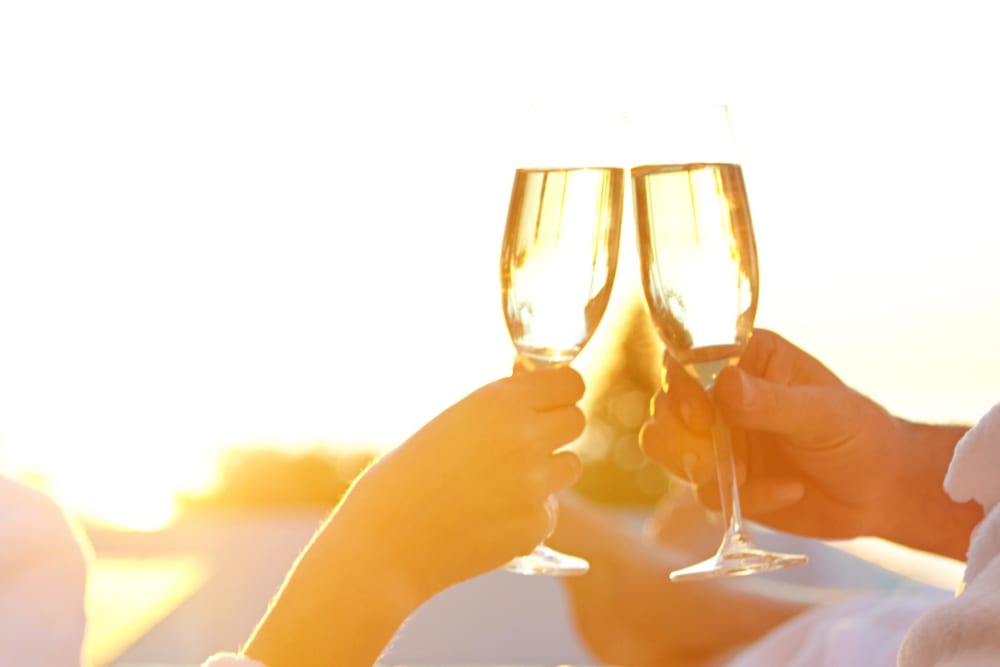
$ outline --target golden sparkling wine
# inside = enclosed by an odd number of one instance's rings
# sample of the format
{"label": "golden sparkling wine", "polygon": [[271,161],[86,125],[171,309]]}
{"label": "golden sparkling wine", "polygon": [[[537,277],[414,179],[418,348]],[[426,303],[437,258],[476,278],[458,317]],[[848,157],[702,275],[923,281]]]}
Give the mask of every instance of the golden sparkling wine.
{"label": "golden sparkling wine", "polygon": [[736,362],[752,331],[757,304],[758,272],[751,220],[741,169],[732,163],[641,166],[632,170],[641,276],[651,320],[672,356],[704,385],[709,387],[723,367]]}
{"label": "golden sparkling wine", "polygon": [[[510,337],[517,351],[516,366],[530,370],[569,364],[590,340],[607,307],[617,265],[625,176],[624,168],[580,167],[572,168],[520,168],[515,171],[501,253],[500,272],[503,310]],[[530,575],[575,576],[589,571],[587,560],[555,550],[542,543],[526,555],[515,557],[503,567],[509,571]],[[551,531],[556,522],[557,504],[554,496],[547,501]]]}
{"label": "golden sparkling wine", "polygon": [[[758,276],[755,242],[741,169],[737,164],[706,162],[633,167],[632,173],[641,275],[649,315],[668,352],[706,389],[712,386],[721,370],[737,363],[751,335],[757,306]],[[717,413],[711,429],[722,512],[726,531],[717,553],[707,560],[669,573],[672,582],[765,572],[806,563],[805,555],[779,553],[756,548],[743,528],[729,429]]]}
{"label": "golden sparkling wine", "polygon": [[589,340],[606,310],[616,269],[625,177],[623,168],[573,168],[569,169],[517,169],[512,190],[501,259],[501,282],[504,314],[511,339],[522,359],[535,366],[569,363]]}

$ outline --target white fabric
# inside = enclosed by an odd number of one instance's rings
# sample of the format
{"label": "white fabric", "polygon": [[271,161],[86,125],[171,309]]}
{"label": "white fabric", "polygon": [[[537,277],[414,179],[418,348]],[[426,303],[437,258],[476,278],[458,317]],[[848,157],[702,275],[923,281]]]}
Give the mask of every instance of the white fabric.
{"label": "white fabric", "polygon": [[48,496],[25,485],[0,476],[0,616],[0,665],[14,667],[80,667],[85,627],[85,596],[87,563],[89,552],[81,532]]}
{"label": "white fabric", "polygon": [[966,587],[981,574],[997,557],[1000,552],[1000,506],[994,506],[973,532],[967,557],[967,562],[963,583]]}
{"label": "white fabric", "polygon": [[[83,531],[46,494],[20,483],[0,476],[0,620],[0,667],[81,667],[86,622],[85,605],[86,577],[92,554]],[[267,667],[261,663],[232,653],[220,653],[207,660],[202,667]]]}
{"label": "white fabric", "polygon": [[[916,667],[977,667],[1000,664],[1000,403],[959,441],[945,481],[945,490],[958,502],[974,500],[982,505],[988,514],[972,534],[963,590],[956,598],[937,588],[915,584],[893,592],[873,594],[814,609],[783,624],[733,660],[730,667],[774,666],[793,667],[837,667],[849,665]],[[50,498],[28,486],[0,477],[0,619],[0,665],[23,667],[79,667],[85,626],[85,595],[88,551],[81,532]],[[219,654],[208,659],[201,667],[267,667],[261,663],[235,654]]]}
{"label": "white fabric", "polygon": [[1000,404],[992,408],[958,443],[943,486],[956,503],[974,500],[985,508],[987,515],[972,533],[961,595],[957,595],[928,586],[911,585],[889,594],[877,593],[814,609],[781,625],[734,659],[729,667],[837,667],[844,665],[919,667],[976,667],[1000,664]]}
{"label": "white fabric", "polygon": [[1000,404],[997,404],[960,440],[956,447],[951,464],[945,478],[944,487],[947,493],[957,502],[965,502],[975,500],[987,510],[991,510],[1000,500]]}
{"label": "white fabric", "polygon": [[946,478],[945,489],[953,499],[960,502],[974,500],[982,504],[987,514],[972,534],[962,590],[956,597],[930,610],[915,623],[905,638],[899,656],[899,666],[904,667],[976,667],[1000,664],[1000,503],[1000,405],[993,408],[959,443]]}
{"label": "white fabric", "polygon": [[212,657],[203,664],[202,667],[267,667],[262,663],[245,657],[230,653],[222,653]]}
{"label": "white fabric", "polygon": [[927,609],[950,598],[952,594],[939,588],[915,583],[893,591],[867,594],[835,604],[822,605],[800,615],[778,627],[739,655],[730,663],[730,667],[843,667],[849,665],[872,667],[893,667],[896,663],[896,655],[908,627]]}

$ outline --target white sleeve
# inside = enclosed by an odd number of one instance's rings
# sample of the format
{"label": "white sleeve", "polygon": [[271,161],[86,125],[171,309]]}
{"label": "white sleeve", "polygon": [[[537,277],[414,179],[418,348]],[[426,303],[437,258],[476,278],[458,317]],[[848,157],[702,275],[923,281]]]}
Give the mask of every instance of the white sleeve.
{"label": "white sleeve", "polygon": [[91,550],[81,530],[50,497],[39,491],[14,481],[0,477],[0,665],[16,665],[20,667],[80,667],[85,627],[85,599],[86,579]]}
{"label": "white sleeve", "polygon": [[264,664],[249,658],[230,653],[221,653],[213,656],[203,663],[202,667],[268,667]]}
{"label": "white sleeve", "polygon": [[974,500],[984,507],[985,517],[971,534],[963,588],[957,596],[930,610],[916,621],[904,641],[900,651],[898,665],[907,667],[942,666],[968,667],[994,665],[1000,652],[1000,403],[958,442],[945,482],[945,489],[952,498],[959,502]]}
{"label": "white sleeve", "polygon": [[944,481],[945,490],[953,500],[960,503],[975,500],[988,512],[996,505],[1000,503],[1000,404],[997,404],[980,419],[978,423],[965,434],[956,445],[951,462]]}
{"label": "white sleeve", "polygon": [[926,610],[950,598],[951,592],[914,581],[892,590],[869,593],[837,603],[820,605],[791,619],[748,647],[731,662],[727,667],[771,667],[775,665],[807,665],[811,667],[840,667],[844,665],[864,665],[868,667],[895,667],[897,652],[910,625]]}
{"label": "white sleeve", "polygon": [[898,665],[908,667],[972,667],[995,665],[1000,654],[1000,505],[997,505],[977,528],[973,535],[972,552],[980,551],[978,570],[973,577],[967,575],[964,589],[959,595],[932,609],[918,619],[908,633],[901,648]]}

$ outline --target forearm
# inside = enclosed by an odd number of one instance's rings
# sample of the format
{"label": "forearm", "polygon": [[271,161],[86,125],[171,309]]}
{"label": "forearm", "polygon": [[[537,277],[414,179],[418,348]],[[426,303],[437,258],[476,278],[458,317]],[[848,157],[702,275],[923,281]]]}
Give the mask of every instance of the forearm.
{"label": "forearm", "polygon": [[913,548],[961,560],[965,559],[971,531],[983,518],[983,508],[974,502],[956,504],[944,491],[943,484],[956,444],[967,431],[967,427],[918,424],[900,420],[903,447],[899,473],[895,479],[893,499],[889,507],[883,508],[884,525],[875,535]]}
{"label": "forearm", "polygon": [[679,549],[648,544],[620,526],[614,516],[579,499],[563,495],[557,531],[547,542],[553,547],[588,558],[592,571],[584,577],[566,579],[576,622],[584,640],[595,655],[610,664],[668,664],[680,667],[703,667],[722,663],[734,652],[817,603],[818,598],[798,588],[786,587],[763,590],[742,582],[720,581],[672,583],[666,574],[671,570],[690,564],[698,558]]}
{"label": "forearm", "polygon": [[406,618],[420,603],[421,599],[402,580],[397,569],[364,540],[360,540],[349,516],[334,515],[297,562],[271,607],[246,644],[244,654],[271,667],[327,667],[331,665],[346,667],[369,667],[374,664]]}
{"label": "forearm", "polygon": [[[674,583],[663,577],[661,601],[670,604],[661,610],[661,617],[670,618],[674,640],[673,648],[675,659],[686,659],[685,664],[700,665],[714,664],[746,646],[754,643],[787,621],[818,605],[841,599],[845,595],[823,588],[785,584],[769,580],[735,578],[715,581]],[[670,570],[689,565],[693,558],[674,554],[665,561]]]}

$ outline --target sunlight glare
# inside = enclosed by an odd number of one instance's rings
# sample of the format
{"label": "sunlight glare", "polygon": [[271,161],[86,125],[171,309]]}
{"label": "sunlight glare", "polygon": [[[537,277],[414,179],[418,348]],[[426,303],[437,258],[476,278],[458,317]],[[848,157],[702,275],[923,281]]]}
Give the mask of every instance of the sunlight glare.
{"label": "sunlight glare", "polygon": [[[115,440],[98,438],[91,440],[81,433],[68,433],[55,441],[71,444],[59,446],[51,442],[39,448],[34,458],[8,470],[8,474],[26,470],[19,476],[49,492],[62,506],[85,521],[121,530],[152,531],[162,528],[176,517],[176,493],[206,490],[214,482],[215,466],[212,458],[196,456],[197,447],[188,452],[150,437],[145,446],[121,447]],[[172,456],[162,454],[172,450],[176,453]]]}
{"label": "sunlight glare", "polygon": [[52,485],[52,493],[64,506],[69,507],[82,516],[116,528],[138,531],[154,531],[165,527],[175,515],[176,509],[170,484],[159,484],[151,485],[147,479],[136,479],[130,482],[117,481],[111,484],[94,484],[82,478],[67,476],[64,482]]}
{"label": "sunlight glare", "polygon": [[[558,225],[543,225],[534,231],[536,237],[540,234],[546,237],[530,239],[531,250],[519,248],[519,254],[524,254],[523,261],[516,270],[517,291],[531,296],[521,307],[530,309],[531,315],[518,317],[524,328],[520,343],[531,349],[578,350],[590,337],[585,306],[592,298],[593,285],[603,285],[607,279],[606,266],[594,260],[596,238],[602,229],[592,230],[591,220],[595,217],[603,218],[602,200],[594,197],[604,179],[604,174],[599,170],[582,169],[562,178],[575,181],[573,185],[563,182],[562,197],[546,197],[542,202],[543,209],[526,219],[554,219],[560,221]],[[526,202],[534,202],[534,198],[526,198]],[[521,243],[528,245],[529,238]]]}
{"label": "sunlight glare", "polygon": [[684,325],[697,346],[721,344],[719,332],[731,332],[740,315],[750,302],[749,281],[744,277],[738,243],[735,238],[729,203],[715,168],[687,168],[679,179],[668,173],[660,177],[661,184],[657,187],[660,204],[679,223],[671,228],[671,236],[658,241],[659,252],[667,259],[658,265],[658,270],[668,275],[661,283],[670,287],[662,297],[667,302],[675,302],[672,307],[683,313]]}
{"label": "sunlight glare", "polygon": [[[0,47],[14,66],[4,69],[5,123],[0,124],[1,240],[0,247],[0,473],[39,473],[63,502],[120,524],[149,529],[170,517],[174,492],[211,470],[221,449],[246,444],[391,448],[469,391],[508,372],[515,354],[504,326],[497,267],[513,161],[526,160],[516,126],[524,106],[533,106],[554,129],[560,159],[625,165],[626,148],[658,161],[660,113],[695,93],[732,103],[764,274],[757,323],[801,344],[860,390],[910,418],[972,420],[993,404],[1000,356],[989,352],[998,323],[994,184],[1000,145],[990,79],[998,45],[989,21],[969,22],[962,12],[910,12],[910,30],[899,32],[895,13],[843,11],[815,21],[747,5],[722,22],[708,3],[652,3],[612,12],[530,3],[491,6],[452,2],[445,19],[422,5],[393,7],[390,22],[381,3],[321,3],[312,11],[227,2],[73,8],[60,22],[30,3],[16,3],[20,20],[0,21]],[[577,365],[591,368],[615,322],[615,305],[639,274],[625,224],[612,304]],[[638,147],[622,144],[620,109],[650,121]],[[694,278],[732,299],[718,266]],[[945,48],[928,48],[952,29],[964,39]],[[488,21],[491,29],[453,29]]]}

